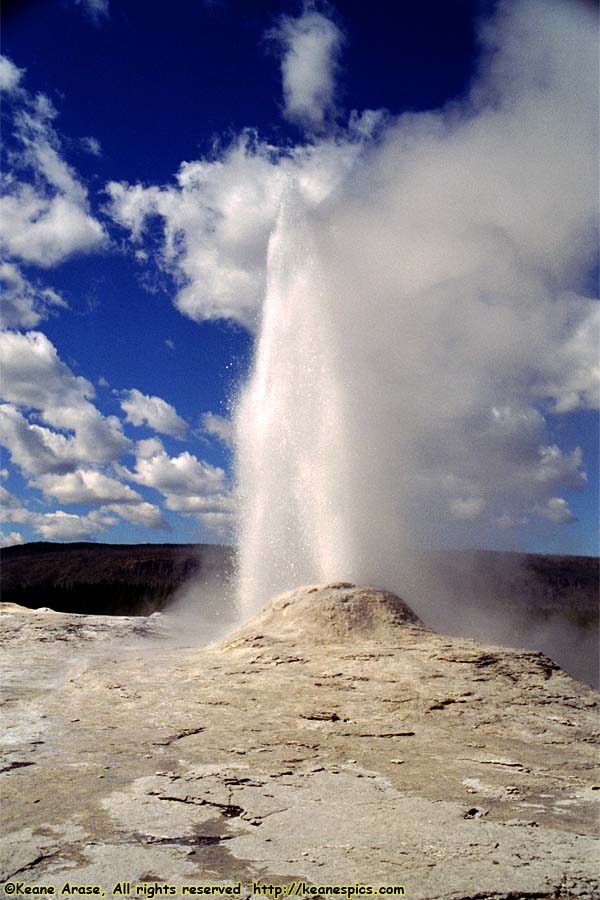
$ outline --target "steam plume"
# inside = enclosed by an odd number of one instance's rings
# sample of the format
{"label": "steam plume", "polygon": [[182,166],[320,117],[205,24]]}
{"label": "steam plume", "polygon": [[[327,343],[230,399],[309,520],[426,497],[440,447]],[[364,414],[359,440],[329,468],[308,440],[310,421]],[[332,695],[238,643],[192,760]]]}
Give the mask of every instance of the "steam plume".
{"label": "steam plume", "polygon": [[580,448],[557,446],[549,437],[546,416],[591,407],[598,400],[594,369],[598,304],[589,297],[595,245],[596,74],[597,58],[594,15],[586,4],[527,1],[499,4],[494,19],[482,24],[480,71],[467,97],[438,112],[402,115],[362,152],[348,177],[325,199],[313,204],[290,184],[269,247],[266,295],[253,375],[237,409],[237,451],[240,498],[240,596],[247,612],[297,583],[344,578],[397,590],[410,601],[417,584],[413,547],[442,545],[447,537],[479,546],[494,537],[495,529],[544,518],[544,510],[561,510],[563,522],[570,520],[563,490],[582,486],[586,477]]}

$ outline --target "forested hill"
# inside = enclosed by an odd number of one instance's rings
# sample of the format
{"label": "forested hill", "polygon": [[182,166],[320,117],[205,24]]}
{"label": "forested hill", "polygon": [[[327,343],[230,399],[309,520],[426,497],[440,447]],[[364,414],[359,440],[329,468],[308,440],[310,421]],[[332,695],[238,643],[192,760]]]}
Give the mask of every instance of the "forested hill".
{"label": "forested hill", "polygon": [[1,585],[3,601],[16,603],[31,608],[46,606],[58,611],[93,614],[144,615],[166,607],[178,588],[192,579],[203,581],[214,578],[220,581],[230,571],[234,552],[230,546],[206,544],[134,544],[118,545],[94,543],[61,543],[37,542],[2,549]]}

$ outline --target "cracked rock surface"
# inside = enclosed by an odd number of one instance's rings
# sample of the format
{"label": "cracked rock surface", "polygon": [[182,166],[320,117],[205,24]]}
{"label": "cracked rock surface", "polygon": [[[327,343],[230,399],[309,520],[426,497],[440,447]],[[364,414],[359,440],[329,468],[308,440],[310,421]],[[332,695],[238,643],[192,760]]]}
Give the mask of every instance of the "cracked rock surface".
{"label": "cracked rock surface", "polygon": [[598,693],[567,675],[540,653],[485,646],[432,633],[395,595],[343,583],[300,589],[283,596],[217,646],[187,646],[172,637],[168,616],[117,618],[34,612],[5,603],[0,620],[3,677],[2,840],[0,851],[0,880],[21,879],[30,884],[100,884],[108,893],[115,882],[225,883],[240,882],[401,885],[412,900],[549,900],[600,898],[598,824]]}

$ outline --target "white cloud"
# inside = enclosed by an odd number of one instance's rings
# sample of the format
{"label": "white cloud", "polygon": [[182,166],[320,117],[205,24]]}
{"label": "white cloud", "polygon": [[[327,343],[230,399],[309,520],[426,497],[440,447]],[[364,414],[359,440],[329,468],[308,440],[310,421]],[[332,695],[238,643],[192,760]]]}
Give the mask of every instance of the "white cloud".
{"label": "white cloud", "polygon": [[44,476],[31,482],[31,486],[41,489],[47,496],[51,496],[66,504],[102,504],[98,510],[94,510],[84,515],[69,513],[59,510],[52,512],[33,511],[23,505],[19,499],[0,486],[0,521],[27,524],[44,537],[51,540],[93,539],[96,535],[117,524],[120,519],[141,527],[168,530],[168,525],[160,508],[151,503],[142,500],[139,494],[128,487],[97,472],[81,472],[62,476]]}
{"label": "white cloud", "polygon": [[167,496],[176,495],[188,498],[198,496],[204,497],[224,492],[227,484],[224,470],[206,463],[187,451],[183,452],[175,457],[170,458],[158,440],[141,441],[134,474],[129,472],[129,477],[138,484],[157,489]]}
{"label": "white cloud", "polygon": [[[89,463],[107,463],[119,458],[131,444],[123,433],[118,419],[112,416],[104,417],[93,404],[94,388],[86,379],[75,375],[59,358],[53,344],[41,332],[2,332],[0,336],[0,356],[2,360],[3,381],[0,393],[9,402],[3,406],[3,443],[10,450],[14,462],[30,474],[65,473]],[[38,416],[50,429],[30,420],[32,415]],[[29,412],[27,418],[17,407]]]}
{"label": "white cloud", "polygon": [[538,516],[554,524],[566,524],[577,520],[571,509],[564,498],[552,497],[542,506],[536,506],[534,510]]}
{"label": "white cloud", "polygon": [[17,497],[9,492],[6,488],[0,485],[0,515],[2,515],[4,511],[12,510],[21,508],[21,503]]}
{"label": "white cloud", "polygon": [[47,474],[39,477],[31,484],[41,490],[48,497],[53,497],[61,503],[66,504],[105,504],[126,503],[131,504],[142,500],[139,494],[126,485],[95,470],[79,470],[66,474]]}
{"label": "white cloud", "polygon": [[232,496],[225,493],[212,494],[206,495],[195,494],[187,495],[173,493],[171,494],[166,494],[166,506],[170,510],[187,514],[192,513],[212,514],[221,513],[233,514],[234,504]]}
{"label": "white cloud", "polygon": [[0,90],[7,93],[14,91],[18,86],[24,71],[16,67],[14,63],[6,56],[0,54]]}
{"label": "white cloud", "polygon": [[90,382],[79,376],[75,376],[67,366],[59,359],[56,349],[47,337],[41,332],[32,331],[25,334],[9,331],[0,334],[0,351],[2,355],[3,377],[2,394],[7,401],[18,405],[40,409],[54,408],[71,409],[87,404],[94,395],[94,389]]}
{"label": "white cloud", "polygon": [[100,248],[108,238],[101,224],[91,215],[86,189],[73,170],[63,158],[61,144],[53,123],[57,113],[49,99],[43,93],[33,96],[22,88],[8,96],[14,100],[6,112],[12,113],[12,132],[15,142],[9,149],[10,166],[3,178],[4,195],[0,200],[0,245],[4,252],[25,262],[50,268],[73,254]]}
{"label": "white cloud", "polygon": [[18,267],[11,263],[5,262],[0,264],[0,328],[32,328],[36,326],[58,308],[66,308],[67,304],[58,293],[50,289],[36,288],[23,276]]}
{"label": "white cloud", "polygon": [[[471,95],[443,111],[386,118],[377,112],[351,116],[347,130],[314,137],[333,114],[335,64],[341,41],[336,26],[309,6],[298,19],[282,18],[276,31],[282,46],[287,116],[314,130],[308,144],[278,149],[247,131],[208,159],[182,163],[174,184],[163,186],[108,184],[111,215],[130,232],[138,258],[145,263],[154,246],[159,265],[176,279],[178,309],[195,320],[225,318],[263,329],[247,419],[240,415],[240,433],[255,450],[256,469],[242,460],[243,477],[271,480],[271,496],[287,495],[268,517],[270,532],[297,534],[300,559],[314,534],[309,567],[339,559],[338,547],[355,545],[371,560],[393,529],[413,535],[449,525],[484,538],[486,524],[507,527],[523,523],[526,509],[558,525],[572,514],[558,493],[586,485],[582,450],[551,443],[546,415],[590,408],[598,403],[598,307],[582,274],[593,266],[597,135],[594,127],[596,79],[592,30],[583,6],[526,0],[504,7],[481,36],[487,50]],[[34,476],[74,474],[120,458],[128,445],[117,419],[103,417],[93,404],[93,387],[63,365],[47,338],[10,336],[5,429],[14,461]],[[9,68],[20,107],[14,119],[25,177],[7,182],[5,245],[10,253],[40,265],[53,265],[74,251],[101,245],[104,231],[90,213],[85,187],[64,160],[48,99],[23,94]],[[159,441],[140,442],[133,480],[162,492],[168,508],[215,524],[231,517],[231,495],[225,474],[188,453],[170,458]],[[131,389],[125,401],[128,420],[180,436],[183,421],[168,403]],[[21,327],[33,327],[49,307],[40,295],[14,301],[11,314]],[[216,417],[204,421],[207,432],[226,439],[227,425]],[[157,219],[164,233],[157,249],[152,243]]]}
{"label": "white cloud", "polygon": [[102,148],[98,139],[91,136],[80,138],[80,143],[83,149],[93,156],[98,157],[102,157]]}
{"label": "white cloud", "polygon": [[121,407],[126,414],[126,421],[138,426],[145,425],[159,433],[182,439],[186,436],[188,429],[186,422],[179,416],[173,406],[157,396],[150,396],[142,394],[139,390],[134,388],[124,392],[124,398],[121,402]]}
{"label": "white cloud", "polygon": [[139,459],[149,459],[156,455],[160,455],[164,453],[164,446],[160,438],[150,438],[138,441],[136,448],[136,457]]}
{"label": "white cloud", "polygon": [[226,523],[230,534],[233,521],[234,500],[230,490],[224,470],[206,463],[187,451],[175,457],[169,457],[159,439],[149,439],[138,443],[135,471],[131,472],[119,466],[120,474],[143,486],[157,490],[164,496],[166,509],[186,515],[192,515],[207,528],[222,537]]}
{"label": "white cloud", "polygon": [[539,463],[533,470],[533,481],[547,490],[551,490],[561,485],[574,489],[581,489],[587,480],[587,476],[583,466],[583,456],[581,448],[577,448],[569,453],[565,453],[556,445],[549,445],[539,448]]}
{"label": "white cloud", "polygon": [[203,431],[208,434],[216,437],[224,444],[228,446],[233,446],[234,431],[233,422],[229,418],[221,416],[212,412],[205,412],[202,417],[201,423]]}
{"label": "white cloud", "polygon": [[334,112],[335,77],[339,53],[343,42],[343,35],[335,24],[327,17],[307,6],[302,15],[297,18],[282,16],[278,26],[268,34],[280,43],[283,50],[282,69],[284,100],[284,114],[287,119],[313,129],[322,129],[328,115]]}
{"label": "white cloud", "polygon": [[67,541],[72,540],[93,540],[98,532],[104,531],[106,527],[116,524],[114,517],[104,516],[95,512],[82,516],[61,511],[57,511],[53,513],[32,514],[30,523],[35,530],[47,540]]}
{"label": "white cloud", "polygon": [[102,511],[108,511],[116,513],[118,516],[132,524],[146,528],[168,530],[169,527],[160,508],[148,502],[142,502],[133,504],[122,503],[116,504],[110,504],[102,508]]}
{"label": "white cloud", "polygon": [[[90,505],[100,507],[84,516],[59,510],[44,512],[30,510],[0,485],[0,501],[4,520],[28,525],[47,539],[65,540],[90,539],[123,520],[139,527],[168,530],[169,526],[160,507],[144,500],[140,493],[118,479],[123,477],[161,492],[169,510],[196,517],[207,529],[218,528],[213,534],[223,535],[223,522],[231,520],[232,499],[224,470],[210,465],[187,452],[170,458],[158,437],[138,442],[136,470],[132,473],[117,463],[131,445],[116,418],[103,416],[93,403],[94,388],[88,380],[75,374],[60,359],[52,343],[41,332],[22,333],[7,331],[0,334],[4,381],[1,392],[7,401],[0,408],[0,440],[10,451],[12,461],[29,479],[28,485],[64,505]],[[123,405],[130,420],[182,437],[187,427],[172,407],[157,397],[148,397],[135,390],[129,391]],[[118,477],[100,470],[99,466],[112,462]]]}
{"label": "white cloud", "polygon": [[85,460],[75,440],[64,435],[30,422],[12,404],[1,404],[0,409],[0,443],[10,451],[12,462],[28,474],[36,475],[48,472],[70,472]]}
{"label": "white cloud", "polygon": [[109,13],[109,0],[74,0],[75,5],[82,7],[93,22],[97,25],[104,18],[108,17]]}
{"label": "white cloud", "polygon": [[266,285],[265,276],[268,243],[284,196],[295,190],[311,205],[317,205],[340,184],[362,151],[380,116],[368,114],[354,118],[346,134],[304,146],[280,149],[259,141],[251,131],[245,132],[215,159],[181,163],[176,186],[156,187],[113,182],[107,185],[108,211],[116,222],[129,231],[136,247],[147,238],[147,224],[158,216],[163,225],[163,241],[155,257],[158,264],[173,275],[179,288],[175,302],[181,313],[197,321],[225,318],[234,320],[251,329],[255,328]]}
{"label": "white cloud", "polygon": [[43,512],[31,511],[17,502],[7,509],[2,510],[2,520],[28,525],[45,539],[50,540],[82,540],[93,539],[96,534],[102,532],[108,527],[116,524],[118,520],[103,510],[93,511],[85,515],[72,514],[59,510],[52,512]]}
{"label": "white cloud", "polygon": [[23,536],[19,532],[13,531],[8,534],[0,533],[0,547],[8,547],[25,543]]}
{"label": "white cloud", "polygon": [[26,184],[15,188],[11,194],[0,199],[0,242],[5,251],[25,262],[43,267],[52,267],[71,255],[100,247],[104,243],[106,236],[101,225],[82,207],[69,198],[59,195],[48,197],[36,192]]}

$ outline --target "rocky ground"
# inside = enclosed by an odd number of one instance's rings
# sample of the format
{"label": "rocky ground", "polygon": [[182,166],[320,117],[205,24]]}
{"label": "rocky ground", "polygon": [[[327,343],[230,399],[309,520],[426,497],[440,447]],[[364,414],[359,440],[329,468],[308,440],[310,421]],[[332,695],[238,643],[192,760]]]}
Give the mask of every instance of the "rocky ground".
{"label": "rocky ground", "polygon": [[432,633],[393,595],[343,584],[302,589],[278,599],[252,622],[213,646],[191,646],[169,615],[132,618],[34,612],[5,603],[0,622],[4,651],[1,881],[60,888],[67,882],[99,886],[109,897],[117,882],[129,881],[132,896],[141,883],[177,886],[242,883],[246,895],[255,881],[285,887],[291,895],[310,896],[312,885],[402,885],[411,900],[552,900],[600,897],[598,825],[598,693],[567,675],[540,653],[492,647]]}

